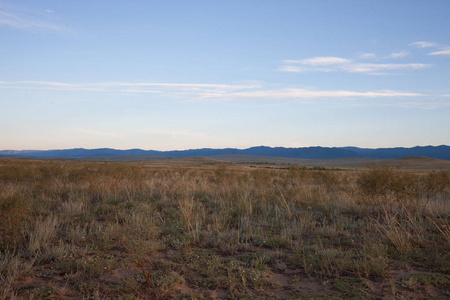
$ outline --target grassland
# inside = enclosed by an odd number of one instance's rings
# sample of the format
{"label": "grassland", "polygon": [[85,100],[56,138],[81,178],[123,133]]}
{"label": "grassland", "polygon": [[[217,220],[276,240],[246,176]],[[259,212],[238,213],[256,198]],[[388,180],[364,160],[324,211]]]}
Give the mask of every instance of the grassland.
{"label": "grassland", "polygon": [[374,166],[366,170],[343,170],[313,169],[285,165],[281,168],[218,164],[176,164],[101,162],[77,162],[0,159],[0,299],[418,299],[445,299],[450,297],[450,180],[448,171],[406,172],[387,166]]}

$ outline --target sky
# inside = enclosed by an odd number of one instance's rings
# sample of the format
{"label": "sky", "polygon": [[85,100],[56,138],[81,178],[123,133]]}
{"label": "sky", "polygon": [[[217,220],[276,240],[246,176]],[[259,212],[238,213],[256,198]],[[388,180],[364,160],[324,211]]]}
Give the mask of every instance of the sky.
{"label": "sky", "polygon": [[446,0],[314,0],[140,1],[100,0],[96,1],[24,0],[0,0],[0,150],[31,150],[81,148],[98,148],[172,150],[207,148],[246,148],[259,145],[291,147],[323,146],[328,147],[354,146],[367,148],[420,146],[450,144],[450,1]]}

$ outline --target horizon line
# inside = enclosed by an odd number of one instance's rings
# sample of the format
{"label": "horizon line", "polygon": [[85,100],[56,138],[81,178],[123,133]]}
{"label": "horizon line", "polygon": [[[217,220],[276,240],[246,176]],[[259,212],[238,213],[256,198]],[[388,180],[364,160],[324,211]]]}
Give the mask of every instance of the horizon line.
{"label": "horizon line", "polygon": [[262,147],[269,148],[281,148],[290,149],[313,148],[333,148],[337,149],[342,148],[348,148],[371,149],[386,149],[405,148],[428,147],[438,147],[445,146],[450,147],[450,145],[444,144],[437,145],[433,145],[427,144],[429,145],[402,146],[384,147],[370,148],[372,147],[348,146],[305,146],[297,147],[275,146],[267,146],[263,145],[253,146],[245,148],[235,148],[231,147],[215,148],[206,147],[202,148],[191,148],[180,150],[181,149],[163,150],[146,149],[138,148],[128,148],[124,149],[104,147],[98,148],[85,148],[81,147],[71,148],[64,148],[42,149],[24,149],[20,150],[14,149],[1,149],[0,152],[11,151],[23,152],[24,151],[55,151],[78,150],[115,150],[119,151],[140,150],[145,151],[168,152],[179,151],[200,150],[204,150],[208,149],[215,150],[229,149],[240,150],[245,150],[249,149]]}

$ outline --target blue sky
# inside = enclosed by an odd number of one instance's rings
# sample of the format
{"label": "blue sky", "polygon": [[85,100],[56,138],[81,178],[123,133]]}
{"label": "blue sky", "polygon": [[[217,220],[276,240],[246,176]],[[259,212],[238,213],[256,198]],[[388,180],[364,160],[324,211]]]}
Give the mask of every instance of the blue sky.
{"label": "blue sky", "polygon": [[203,1],[115,1],[0,0],[0,149],[59,149],[79,147],[90,148],[110,147],[120,149],[136,148],[162,150],[229,147],[244,148],[260,145],[293,147],[314,146],[358,146],[367,148],[450,144],[450,0],[379,0]]}

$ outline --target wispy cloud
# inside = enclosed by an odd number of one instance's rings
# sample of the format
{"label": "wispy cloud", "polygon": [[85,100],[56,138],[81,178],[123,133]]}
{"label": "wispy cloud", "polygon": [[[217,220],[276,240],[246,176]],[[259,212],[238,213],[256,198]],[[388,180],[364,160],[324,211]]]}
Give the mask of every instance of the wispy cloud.
{"label": "wispy cloud", "polygon": [[279,67],[278,71],[287,72],[291,72],[295,73],[306,72],[310,70],[311,69],[302,66],[286,65]]}
{"label": "wispy cloud", "polygon": [[60,82],[46,81],[0,81],[0,89],[28,90],[38,90],[61,91],[98,91],[102,90],[97,87],[91,85],[85,84],[76,84]]}
{"label": "wispy cloud", "polygon": [[379,104],[375,106],[394,107],[409,108],[418,109],[431,110],[446,107],[450,107],[450,102],[431,102],[433,101],[428,102],[412,101],[409,101],[405,102],[398,102]]}
{"label": "wispy cloud", "polygon": [[0,85],[20,85],[41,86],[60,87],[79,87],[82,85],[78,84],[75,84],[59,82],[47,81],[0,81]]}
{"label": "wispy cloud", "polygon": [[360,54],[358,57],[361,59],[373,59],[377,58],[377,55],[373,53],[362,53],[364,54]]}
{"label": "wispy cloud", "polygon": [[213,89],[232,90],[248,88],[253,88],[257,85],[240,85],[218,84],[206,84],[184,83],[149,83],[143,82],[139,83],[119,82],[107,82],[105,83],[96,83],[90,85],[101,87],[129,87],[140,88],[151,87],[168,88],[186,90],[194,90]]}
{"label": "wispy cloud", "polygon": [[294,65],[284,65],[279,68],[278,71],[287,72],[299,73],[315,71],[313,72],[334,72],[339,70],[341,68],[334,66],[329,66],[315,67],[313,68],[304,66]]}
{"label": "wispy cloud", "polygon": [[[362,53],[352,58],[332,56],[322,56],[299,59],[291,59],[283,60],[281,65],[277,71],[294,73],[317,72],[323,72],[327,73],[332,72],[359,73],[373,75],[387,75],[402,71],[427,69],[433,65],[418,62],[398,63],[392,63],[387,60],[405,58],[411,56],[411,52],[406,50],[398,51],[382,56],[370,52]],[[437,43],[424,41],[417,41],[408,45],[422,48],[437,47]],[[450,48],[441,48],[441,50],[429,53],[428,55],[450,55]],[[373,62],[367,63],[368,59],[373,60]]]}
{"label": "wispy cloud", "polygon": [[224,92],[229,91],[257,88],[260,86],[255,84],[247,85],[215,84],[180,83],[163,83],[141,82],[134,83],[132,82],[114,82],[92,83],[71,83],[48,81],[0,81],[0,88],[21,89],[27,90],[34,89],[75,90],[104,91],[118,91],[128,93],[164,93],[170,91],[189,91],[193,92],[212,91]]}
{"label": "wispy cloud", "polygon": [[324,66],[340,64],[349,63],[352,61],[346,58],[336,57],[312,57],[314,58],[310,58],[301,60],[285,60],[284,62],[288,64],[299,64],[311,66]]}
{"label": "wispy cloud", "polygon": [[410,52],[408,51],[398,51],[400,52],[395,52],[390,54],[388,57],[389,58],[395,58],[393,59],[405,57],[410,55]]}
{"label": "wispy cloud", "polygon": [[442,50],[429,53],[428,55],[436,56],[437,55],[444,55],[442,56],[450,55],[450,49],[446,49]]}
{"label": "wispy cloud", "polygon": [[[5,3],[0,3],[0,27],[1,25],[21,30],[36,30],[67,31],[68,29],[67,27],[57,24],[53,22],[44,14],[28,10],[14,6],[3,4]],[[47,15],[53,13],[53,11],[46,9]]]}
{"label": "wispy cloud", "polygon": [[[18,81],[12,82],[0,81],[0,89],[19,89],[52,90],[66,92],[80,91],[126,93],[141,95],[147,95],[156,94],[160,96],[169,97],[191,101],[220,101],[254,99],[280,100],[347,99],[382,98],[414,97],[427,96],[423,94],[410,92],[388,90],[366,91],[338,90],[321,90],[290,88],[271,89],[266,87],[262,84],[248,85],[213,84],[205,83],[161,83],[143,82],[139,83],[123,82],[87,83],[74,83],[54,82],[32,81]],[[403,68],[406,66],[391,65],[385,66],[377,64],[351,64],[344,64],[347,72],[374,72],[387,69]],[[414,66],[418,68],[421,66]]]}
{"label": "wispy cloud", "polygon": [[411,43],[410,42],[409,46],[414,46],[418,48],[425,48],[434,47],[438,46],[437,43],[424,41],[419,41]]}
{"label": "wispy cloud", "polygon": [[156,90],[151,90],[133,89],[126,89],[121,91],[127,93],[145,94],[162,94],[163,92],[164,91]]}
{"label": "wispy cloud", "polygon": [[421,41],[417,41],[419,42],[415,42],[408,45],[413,46],[415,46],[419,48],[426,48],[437,47],[441,49],[439,50],[428,53],[428,55],[433,56],[445,56],[450,55],[450,48],[448,47],[439,46],[437,43],[431,42]]}
{"label": "wispy cloud", "polygon": [[397,70],[415,70],[424,69],[429,67],[432,65],[419,63],[399,64],[387,64],[365,63],[353,63],[355,64],[350,64],[342,66],[341,70],[352,73],[358,73],[379,74],[383,74],[383,72]]}
{"label": "wispy cloud", "polygon": [[200,98],[197,95],[214,94],[227,94],[234,91],[243,91],[251,89],[257,89],[261,87],[259,84],[240,84],[236,85],[228,84],[190,83],[165,83],[143,82],[113,82],[91,83],[71,83],[48,81],[0,81],[0,89],[4,89],[30,91],[28,90],[45,91],[72,92],[89,92],[143,95],[158,95],[164,97],[171,97],[175,99],[187,99],[191,100]]}
{"label": "wispy cloud", "polygon": [[263,90],[243,92],[235,92],[224,95],[225,94],[204,94],[203,97],[210,99],[216,98],[225,100],[238,99],[296,99],[300,100],[311,99],[332,99],[355,98],[369,98],[392,97],[411,97],[424,96],[423,94],[417,93],[403,92],[387,90],[381,91],[364,91],[366,92],[343,90],[337,90],[323,91],[317,90],[295,89],[280,89],[278,90]]}
{"label": "wispy cloud", "polygon": [[[402,70],[416,70],[430,67],[432,65],[419,63],[395,64],[367,63],[362,63],[354,62],[349,59],[333,57],[317,57],[313,58],[300,60],[283,60],[284,65],[279,68],[279,71],[288,72],[307,72],[311,71],[316,72],[333,72],[362,73],[377,75],[382,74],[386,74],[387,71]],[[391,54],[391,56],[396,58],[408,55],[409,53],[399,52]]]}

